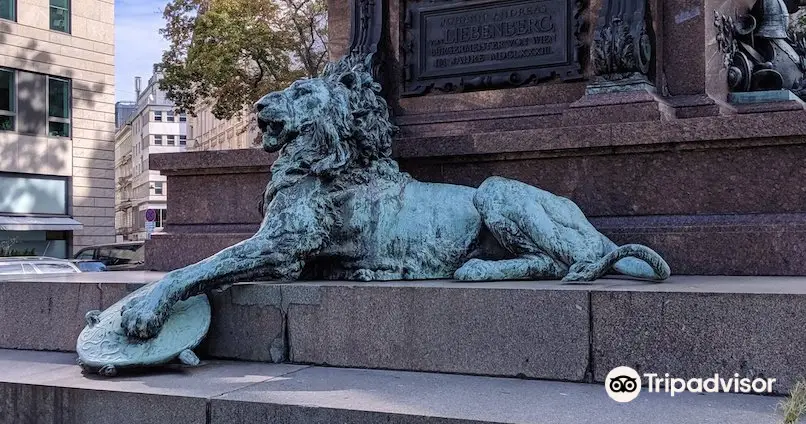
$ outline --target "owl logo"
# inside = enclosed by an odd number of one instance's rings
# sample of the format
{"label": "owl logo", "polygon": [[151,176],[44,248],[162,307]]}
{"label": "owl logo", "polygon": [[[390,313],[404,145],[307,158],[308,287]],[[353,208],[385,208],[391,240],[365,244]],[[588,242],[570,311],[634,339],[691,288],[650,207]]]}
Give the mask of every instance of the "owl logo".
{"label": "owl logo", "polygon": [[621,403],[629,402],[638,397],[641,387],[641,381],[639,373],[632,368],[623,366],[615,368],[609,372],[605,380],[605,388],[608,395],[614,400]]}

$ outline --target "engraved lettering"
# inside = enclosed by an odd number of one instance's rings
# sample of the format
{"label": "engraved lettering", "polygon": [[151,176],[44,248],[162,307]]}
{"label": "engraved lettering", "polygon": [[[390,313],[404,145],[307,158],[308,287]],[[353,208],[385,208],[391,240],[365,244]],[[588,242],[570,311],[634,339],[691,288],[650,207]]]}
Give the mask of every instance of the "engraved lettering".
{"label": "engraved lettering", "polygon": [[569,0],[502,0],[472,3],[423,0],[408,0],[406,8],[414,11],[413,31],[405,33],[416,46],[416,65],[413,69],[413,81],[419,79],[426,82],[430,79],[476,77],[490,74],[507,74],[531,69],[573,67],[576,60],[574,46],[569,45],[575,25],[572,25],[574,3]]}

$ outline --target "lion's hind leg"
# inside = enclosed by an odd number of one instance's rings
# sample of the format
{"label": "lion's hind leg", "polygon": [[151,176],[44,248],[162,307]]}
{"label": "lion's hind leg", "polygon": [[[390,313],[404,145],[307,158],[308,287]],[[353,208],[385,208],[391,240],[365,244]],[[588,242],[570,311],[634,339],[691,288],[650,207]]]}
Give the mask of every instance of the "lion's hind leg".
{"label": "lion's hind leg", "polygon": [[[480,186],[474,197],[474,203],[486,226],[502,246],[517,258],[518,262],[504,265],[513,273],[531,279],[561,279],[571,272],[582,281],[588,275],[576,272],[587,269],[586,265],[596,263],[604,254],[603,237],[587,220],[582,212],[573,202],[520,182],[499,177],[490,177]],[[476,274],[484,274],[476,268],[488,268],[492,266],[475,263],[467,265],[469,270],[461,272],[463,276],[470,274],[472,268]]]}
{"label": "lion's hind leg", "polygon": [[458,280],[469,281],[529,280],[552,279],[562,278],[567,272],[567,267],[546,255],[525,255],[515,259],[498,260],[492,261],[477,259],[472,259],[467,262],[455,272],[454,278]]}

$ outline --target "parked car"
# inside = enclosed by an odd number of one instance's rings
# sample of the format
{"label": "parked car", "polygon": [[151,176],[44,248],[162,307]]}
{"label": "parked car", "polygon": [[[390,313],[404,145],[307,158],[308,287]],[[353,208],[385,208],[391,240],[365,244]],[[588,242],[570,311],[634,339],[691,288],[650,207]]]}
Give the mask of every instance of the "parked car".
{"label": "parked car", "polygon": [[126,242],[94,246],[82,249],[75,254],[74,259],[81,260],[90,260],[102,262],[106,266],[108,271],[125,270],[130,270],[137,269],[143,265],[144,261],[144,241],[138,241],[136,242]]}
{"label": "parked car", "polygon": [[81,273],[82,271],[74,264],[68,260],[55,258],[41,257],[10,257],[6,258],[0,258],[0,275],[16,275],[39,274],[62,274]]}
{"label": "parked car", "polygon": [[94,260],[79,260],[75,259],[70,261],[77,266],[82,272],[100,272],[107,271],[107,267],[103,262]]}

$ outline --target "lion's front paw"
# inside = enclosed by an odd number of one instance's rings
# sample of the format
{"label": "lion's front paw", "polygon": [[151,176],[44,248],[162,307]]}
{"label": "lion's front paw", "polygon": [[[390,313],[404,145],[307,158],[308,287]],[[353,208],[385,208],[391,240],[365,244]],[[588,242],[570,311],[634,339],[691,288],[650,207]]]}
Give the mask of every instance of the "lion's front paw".
{"label": "lion's front paw", "polygon": [[486,281],[491,279],[489,262],[478,259],[470,259],[454,273],[454,278],[458,280],[467,281]]}
{"label": "lion's front paw", "polygon": [[121,311],[121,326],[128,337],[142,339],[148,339],[157,335],[164,324],[165,314],[161,313],[158,303],[150,301],[147,297],[133,299],[124,306]]}

